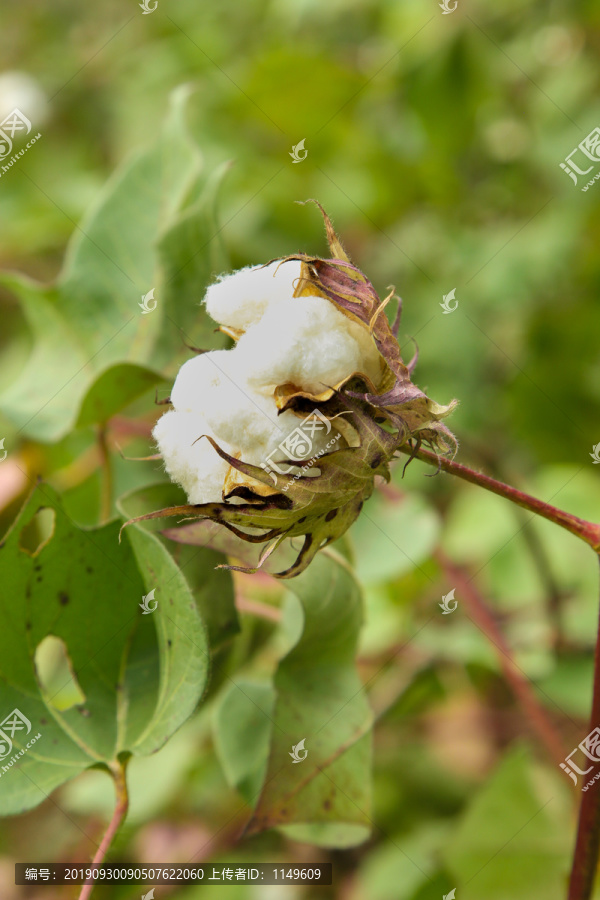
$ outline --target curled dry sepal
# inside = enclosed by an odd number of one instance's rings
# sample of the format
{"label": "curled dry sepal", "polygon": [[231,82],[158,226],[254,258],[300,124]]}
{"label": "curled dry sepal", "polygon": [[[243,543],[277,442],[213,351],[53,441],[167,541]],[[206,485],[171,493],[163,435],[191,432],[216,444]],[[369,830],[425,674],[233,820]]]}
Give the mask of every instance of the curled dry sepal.
{"label": "curled dry sepal", "polygon": [[[340,537],[357,518],[365,500],[372,494],[376,474],[389,481],[389,463],[403,444],[426,444],[439,454],[456,454],[457,440],[441,420],[451,412],[457,401],[441,407],[410,381],[416,359],[404,365],[396,338],[399,313],[392,329],[383,311],[394,291],[382,301],[365,275],[350,261],[321,205],[331,257],[326,259],[299,253],[224,277],[207,291],[207,309],[236,344],[230,351],[212,351],[187,362],[180,370],[171,395],[172,410],[161,418],[153,432],[169,475],[185,489],[191,504],[166,508],[131,521],[179,515],[218,522],[247,542],[267,544],[254,568],[228,567],[254,573],[285,538],[304,535],[304,543],[293,565],[275,577],[290,578],[305,570],[319,549]],[[312,453],[307,456],[306,422],[314,422]],[[301,453],[292,454],[300,437],[304,441]]]}

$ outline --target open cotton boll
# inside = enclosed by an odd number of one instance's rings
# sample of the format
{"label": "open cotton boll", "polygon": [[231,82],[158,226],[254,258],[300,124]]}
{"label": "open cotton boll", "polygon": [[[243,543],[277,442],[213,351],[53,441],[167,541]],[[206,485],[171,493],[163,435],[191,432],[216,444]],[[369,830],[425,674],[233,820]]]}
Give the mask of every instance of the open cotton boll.
{"label": "open cotton boll", "polygon": [[203,413],[206,395],[219,386],[223,379],[238,377],[231,350],[216,350],[201,354],[185,362],[178,372],[170,397],[171,403],[176,410]]}
{"label": "open cotton boll", "polygon": [[262,388],[289,383],[318,394],[361,368],[362,355],[359,343],[350,333],[349,327],[352,323],[324,297],[303,296],[298,298],[287,298],[267,309],[261,321],[241,337],[236,347],[236,353],[250,384]]}
{"label": "open cotton boll", "polygon": [[[281,426],[278,421],[277,408],[273,397],[267,397],[259,393],[244,380],[235,381],[231,378],[225,376],[218,385],[205,394],[203,411],[208,423],[218,438],[240,447],[242,451],[253,449],[258,444],[263,445],[269,441],[273,432],[279,433]],[[235,350],[229,352],[234,355]]]}
{"label": "open cotton boll", "polygon": [[214,502],[222,502],[223,483],[229,467],[228,463],[221,458],[207,439],[197,440],[202,434],[207,434],[215,439],[221,448],[232,455],[236,453],[236,449],[215,437],[203,416],[195,413],[173,411],[168,412],[159,419],[153,431],[154,436],[169,476],[183,488],[191,504]]}
{"label": "open cotton boll", "polygon": [[219,280],[208,288],[205,298],[206,309],[211,317],[220,324],[230,326],[237,329],[245,330],[259,321],[270,306],[293,294],[295,280],[300,277],[301,261],[291,260],[283,263],[275,262],[263,267],[247,267],[228,275],[219,276]]}

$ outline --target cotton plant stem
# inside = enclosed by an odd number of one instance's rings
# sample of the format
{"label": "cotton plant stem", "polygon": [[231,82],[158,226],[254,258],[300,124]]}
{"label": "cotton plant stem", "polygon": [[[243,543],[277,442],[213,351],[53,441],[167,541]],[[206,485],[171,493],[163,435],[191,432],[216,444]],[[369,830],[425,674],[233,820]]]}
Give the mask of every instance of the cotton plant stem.
{"label": "cotton plant stem", "polygon": [[413,455],[417,458],[433,466],[438,467],[451,474],[494,493],[560,526],[589,544],[596,553],[600,553],[600,524],[589,522],[542,501],[520,490],[454,461],[443,457],[438,457],[435,453],[421,448],[414,453],[409,446],[405,445],[399,448],[401,452],[409,456]]}
{"label": "cotton plant stem", "polygon": [[537,698],[530,682],[515,663],[512,651],[483,598],[461,568],[454,565],[441,550],[437,550],[434,556],[458,592],[459,597],[465,604],[471,617],[495,648],[505,679],[526,715],[532,729],[557,765],[563,761],[568,752],[545,709]]}
{"label": "cotton plant stem", "polygon": [[[436,454],[421,448],[414,452],[408,447],[401,447],[401,451],[408,455],[413,455],[425,462],[501,496],[522,507],[555,523],[586,542],[596,553],[600,562],[600,525],[576,517],[495,479],[448,459],[438,458]],[[569,886],[568,900],[591,900],[600,850],[600,791],[597,787],[582,793],[575,850]],[[593,700],[589,731],[600,725],[600,621],[595,650]]]}
{"label": "cotton plant stem", "polygon": [[[590,900],[593,890],[600,848],[600,785],[594,785],[582,794],[573,864],[570,878],[568,900]],[[600,724],[600,620],[595,652],[593,696],[590,724],[588,733]]]}
{"label": "cotton plant stem", "polygon": [[[125,765],[118,762],[110,766],[115,785],[116,803],[112,818],[89,868],[93,868],[102,864],[115,836],[127,814],[129,802],[125,771]],[[89,900],[95,884],[85,884],[79,896],[79,900]]]}

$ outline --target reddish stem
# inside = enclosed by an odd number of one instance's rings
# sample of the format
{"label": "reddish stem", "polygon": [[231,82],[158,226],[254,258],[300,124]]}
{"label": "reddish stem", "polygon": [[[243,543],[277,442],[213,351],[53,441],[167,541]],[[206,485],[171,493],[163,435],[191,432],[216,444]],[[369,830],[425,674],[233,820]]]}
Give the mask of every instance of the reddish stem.
{"label": "reddish stem", "polygon": [[[600,562],[600,525],[576,517],[502,482],[421,448],[415,451],[406,445],[398,449],[407,455],[414,455],[423,461],[505,498],[518,505],[555,523],[586,542],[597,553]],[[579,815],[577,836],[569,887],[568,900],[591,900],[600,849],[600,790],[591,789],[583,793]],[[592,710],[589,729],[590,733],[600,722],[600,621],[595,650],[594,681]]]}
{"label": "reddish stem", "polygon": [[[112,818],[91,864],[91,868],[98,866],[102,863],[117,832],[127,814],[129,803],[125,771],[125,765],[118,762],[110,767],[115,785],[116,803]],[[94,888],[94,883],[84,884],[78,900],[88,900]]]}
{"label": "reddish stem", "polygon": [[513,487],[447,458],[439,457],[433,452],[421,448],[415,452],[409,446],[405,445],[398,449],[407,455],[413,455],[432,466],[440,467],[447,472],[486,489],[509,500],[514,503],[559,525],[586,542],[594,549],[596,553],[600,553],[600,524],[589,522],[559,509]]}
{"label": "reddish stem", "polygon": [[[579,813],[578,829],[569,887],[568,900],[590,900],[594,884],[600,847],[600,791],[597,785],[582,793],[582,800]],[[593,700],[589,729],[590,733],[600,722],[600,620],[595,651]]]}

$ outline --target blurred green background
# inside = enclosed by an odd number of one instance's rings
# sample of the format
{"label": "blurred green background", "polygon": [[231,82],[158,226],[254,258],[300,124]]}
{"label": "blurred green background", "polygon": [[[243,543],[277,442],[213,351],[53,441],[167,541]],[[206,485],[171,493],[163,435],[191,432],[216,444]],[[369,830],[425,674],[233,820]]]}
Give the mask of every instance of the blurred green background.
{"label": "blurred green background", "polygon": [[[3,9],[1,34],[0,115],[25,104],[41,140],[0,179],[0,265],[45,281],[58,274],[68,239],[116,166],[160,134],[170,92],[184,81],[197,87],[190,101],[189,123],[209,171],[232,161],[219,196],[219,236],[232,268],[297,251],[325,253],[322,223],[314,208],[293,201],[318,198],[334,223],[354,261],[383,295],[393,283],[405,302],[400,337],[406,358],[415,338],[421,353],[414,380],[440,403],[461,400],[449,424],[462,443],[459,458],[583,517],[600,518],[600,474],[589,454],[600,440],[600,186],[594,185],[584,197],[558,165],[599,122],[600,8],[591,2],[505,2],[501,8],[459,1],[457,11],[445,16],[436,2],[225,1],[215,5],[161,0],[152,15],[143,15],[136,2],[84,6],[65,0],[50,5],[29,1]],[[548,523],[533,523],[501,500],[442,476],[424,479],[425,466],[413,461],[403,481],[400,462],[394,474],[393,489],[376,494],[350,535],[358,573],[366,588],[366,625],[359,660],[376,715],[373,832],[370,842],[344,852],[312,849],[273,832],[239,842],[239,795],[227,787],[211,739],[210,703],[160,753],[132,767],[132,813],[117,846],[123,859],[187,859],[205,845],[206,859],[333,860],[336,884],[332,888],[261,888],[275,899],[333,896],[349,900],[435,900],[458,884],[457,900],[559,900],[564,894],[575,823],[570,783],[529,728],[501,670],[501,657],[459,601],[459,610],[446,618],[438,610],[440,598],[454,586],[444,560],[451,558],[496,615],[521,670],[531,681],[567,753],[586,735],[597,608],[597,566],[592,553]],[[81,859],[91,852],[83,833],[99,830],[111,806],[110,786],[95,773],[81,777],[33,813],[8,822],[0,837],[0,879],[3,899],[62,896],[50,889],[15,889],[11,864],[16,860]],[[53,446],[22,440],[10,420],[0,419],[0,434],[18,448],[18,469],[45,476],[62,491],[72,516],[83,525],[98,521],[99,471],[92,429],[80,429]],[[242,610],[242,633],[220,653],[230,673],[270,659],[273,623]],[[8,291],[2,290],[2,389],[15,379],[31,351],[31,339],[18,304]],[[113,438],[134,455],[149,453],[149,430],[156,416],[152,391],[111,424]],[[28,490],[29,482],[14,468],[14,456],[0,466],[1,524],[6,531]],[[163,476],[115,458],[117,493]],[[241,579],[237,588],[260,603],[278,603],[272,586]],[[251,900],[260,895],[246,885],[227,888],[231,897]],[[454,288],[459,308],[444,316],[439,303]],[[294,165],[289,151],[304,138],[308,158]],[[111,897],[128,898],[139,894],[134,887],[114,888]],[[182,888],[172,896],[199,897],[199,890]]]}

